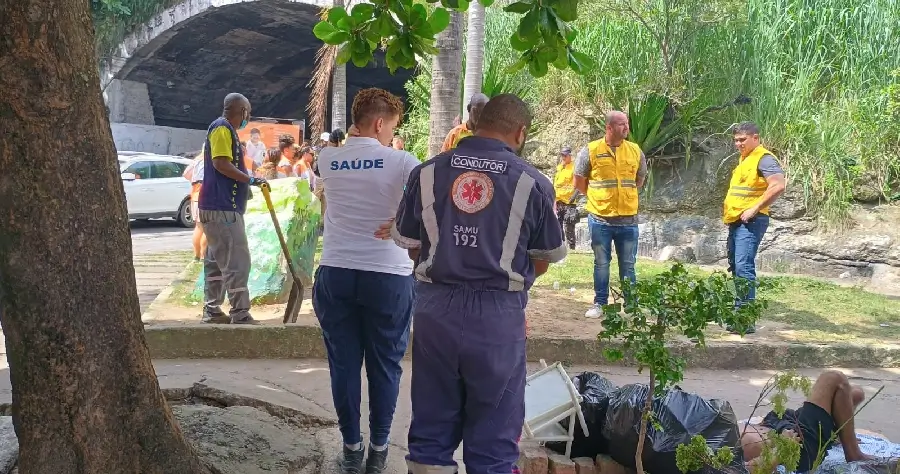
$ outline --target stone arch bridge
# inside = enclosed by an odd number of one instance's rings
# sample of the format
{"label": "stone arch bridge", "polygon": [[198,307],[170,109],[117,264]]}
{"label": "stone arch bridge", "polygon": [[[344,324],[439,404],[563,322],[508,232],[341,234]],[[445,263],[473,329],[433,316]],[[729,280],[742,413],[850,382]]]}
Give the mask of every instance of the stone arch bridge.
{"label": "stone arch bridge", "polygon": [[[100,74],[111,122],[162,126],[205,130],[209,122],[221,113],[222,100],[228,92],[242,92],[253,102],[253,115],[304,119],[310,90],[307,86],[314,68],[315,54],[322,43],[311,33],[322,8],[332,4],[331,0],[183,0],[154,17],[130,34],[118,47],[111,57],[101,61]],[[374,63],[360,69],[347,64],[347,113],[357,90],[375,85],[406,98],[404,86],[412,72],[401,70],[392,76],[384,64],[383,54],[379,52]]]}

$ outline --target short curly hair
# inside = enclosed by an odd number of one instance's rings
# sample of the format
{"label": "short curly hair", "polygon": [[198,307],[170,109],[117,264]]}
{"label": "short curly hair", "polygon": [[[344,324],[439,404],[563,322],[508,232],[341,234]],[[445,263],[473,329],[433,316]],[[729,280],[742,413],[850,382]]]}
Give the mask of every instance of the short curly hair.
{"label": "short curly hair", "polygon": [[403,102],[397,97],[385,90],[377,88],[367,88],[358,92],[354,98],[351,111],[353,123],[360,125],[379,118],[386,118],[398,116],[402,119],[404,108]]}
{"label": "short curly hair", "polygon": [[279,136],[278,145],[279,150],[283,151],[294,146],[295,140],[293,136],[289,134],[283,134]]}

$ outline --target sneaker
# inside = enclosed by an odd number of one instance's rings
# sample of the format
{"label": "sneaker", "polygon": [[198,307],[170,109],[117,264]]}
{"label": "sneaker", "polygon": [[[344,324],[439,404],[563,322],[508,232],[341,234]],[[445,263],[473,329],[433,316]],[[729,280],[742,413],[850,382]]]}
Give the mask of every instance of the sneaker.
{"label": "sneaker", "polygon": [[244,318],[239,320],[231,320],[231,324],[255,325],[259,324],[259,321],[255,320],[252,316],[248,315]]}
{"label": "sneaker", "polygon": [[386,466],[388,453],[388,449],[386,446],[384,450],[378,451],[374,449],[370,446],[368,456],[366,460],[365,470],[365,474],[381,474],[386,472]]}
{"label": "sneaker", "polygon": [[201,320],[202,323],[213,324],[228,324],[231,322],[231,318],[223,313],[205,313]]}
{"label": "sneaker", "polygon": [[603,312],[599,305],[595,304],[585,313],[585,317],[588,318],[595,319],[600,318],[603,314]]}
{"label": "sneaker", "polygon": [[346,445],[343,448],[343,458],[341,461],[341,474],[361,474],[363,471],[363,464],[365,456],[365,449],[364,447],[358,450],[349,449]]}

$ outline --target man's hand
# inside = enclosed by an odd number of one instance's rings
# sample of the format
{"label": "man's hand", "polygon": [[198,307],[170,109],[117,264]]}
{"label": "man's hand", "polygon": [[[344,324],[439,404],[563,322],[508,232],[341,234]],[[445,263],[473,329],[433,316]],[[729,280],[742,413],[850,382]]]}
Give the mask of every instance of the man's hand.
{"label": "man's hand", "polygon": [[758,207],[754,206],[746,210],[741,214],[740,218],[742,222],[746,223],[750,222],[754,218],[755,218],[759,211]]}
{"label": "man's hand", "polygon": [[802,442],[802,439],[799,433],[797,433],[791,429],[787,429],[783,431],[782,430],[781,436],[793,440],[797,442]]}
{"label": "man's hand", "polygon": [[266,180],[262,178],[252,177],[250,177],[248,184],[252,186],[263,187],[261,186],[266,185],[268,184]]}
{"label": "man's hand", "polygon": [[356,125],[352,124],[348,130],[346,134],[350,137],[356,137],[360,136],[360,132]]}
{"label": "man's hand", "polygon": [[388,221],[380,225],[374,234],[375,237],[381,240],[391,240],[391,229],[393,225],[394,217]]}

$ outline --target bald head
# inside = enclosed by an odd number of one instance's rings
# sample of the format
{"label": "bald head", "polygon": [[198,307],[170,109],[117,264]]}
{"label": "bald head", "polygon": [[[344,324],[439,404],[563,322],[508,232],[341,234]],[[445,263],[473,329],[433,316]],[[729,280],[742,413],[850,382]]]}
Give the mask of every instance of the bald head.
{"label": "bald head", "polygon": [[469,116],[467,124],[470,130],[477,128],[477,123],[485,105],[490,101],[489,97],[482,93],[476,93],[471,97],[467,107],[467,111]]}
{"label": "bald head", "polygon": [[488,101],[483,110],[478,120],[475,135],[498,139],[506,143],[514,149],[520,152],[526,141],[528,128],[529,130],[533,118],[530,108],[523,100],[512,94],[501,94]]}
{"label": "bald head", "polygon": [[606,114],[606,133],[605,138],[608,145],[613,146],[618,146],[628,137],[629,131],[628,117],[624,112],[618,111],[611,111]]}
{"label": "bald head", "polygon": [[243,95],[239,93],[230,93],[224,98],[223,117],[237,129],[243,128],[250,117],[251,105],[248,99]]}

